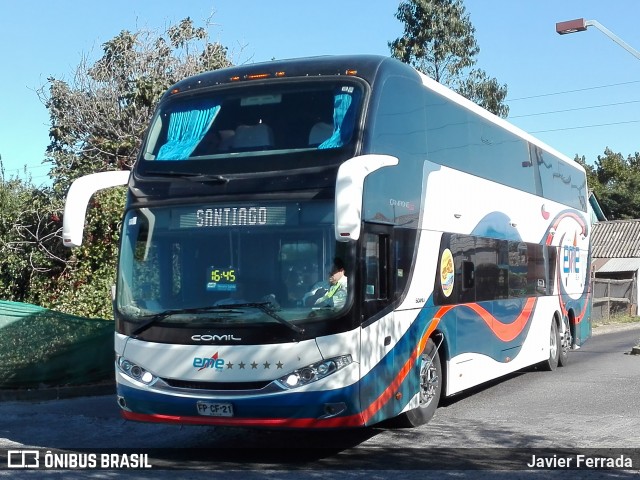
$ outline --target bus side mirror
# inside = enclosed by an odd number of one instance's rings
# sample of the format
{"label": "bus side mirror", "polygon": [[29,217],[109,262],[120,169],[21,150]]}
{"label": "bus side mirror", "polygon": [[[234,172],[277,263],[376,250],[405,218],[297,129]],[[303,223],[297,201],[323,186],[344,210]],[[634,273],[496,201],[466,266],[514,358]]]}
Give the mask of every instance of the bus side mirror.
{"label": "bus side mirror", "polygon": [[338,172],[336,183],[335,214],[335,236],[337,241],[345,242],[358,240],[360,234],[362,219],[362,209],[364,182],[366,176],[381,168],[398,165],[398,158],[388,155],[368,154],[352,158],[340,165]]}
{"label": "bus side mirror", "polygon": [[79,178],[74,181],[68,191],[65,203],[63,218],[63,245],[66,247],[75,247],[82,245],[82,241],[87,205],[92,195],[99,190],[103,189],[127,184],[130,175],[130,171],[108,171],[87,175]]}

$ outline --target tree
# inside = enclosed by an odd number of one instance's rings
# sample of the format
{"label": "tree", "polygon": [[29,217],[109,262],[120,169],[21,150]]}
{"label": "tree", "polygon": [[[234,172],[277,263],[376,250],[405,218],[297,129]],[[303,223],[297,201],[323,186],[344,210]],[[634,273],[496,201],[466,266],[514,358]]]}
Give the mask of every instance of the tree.
{"label": "tree", "polygon": [[596,172],[601,188],[599,199],[609,219],[625,219],[640,218],[640,181],[640,154],[630,155],[625,159],[621,153],[615,153],[607,147],[603,156],[598,156],[596,163]]}
{"label": "tree", "polygon": [[31,286],[35,277],[42,275],[56,275],[64,266],[65,253],[61,243],[61,232],[57,218],[49,213],[56,208],[51,205],[52,198],[48,189],[34,187],[29,176],[23,179],[17,177],[7,178],[0,157],[0,252],[3,260],[0,266],[0,298],[18,301],[30,301]]}
{"label": "tree", "polygon": [[[64,267],[47,275],[37,275],[32,279],[28,298],[30,302],[59,311],[86,317],[111,318],[112,314],[111,288],[115,283],[115,273],[121,227],[120,220],[125,204],[125,187],[101,190],[93,196],[87,215],[85,229],[85,240],[81,246],[70,251],[65,249],[68,258]],[[61,246],[61,238],[57,238],[56,244]]]}
{"label": "tree", "polygon": [[584,166],[587,172],[588,185],[595,194],[608,220],[640,218],[640,190],[638,186],[640,182],[640,153],[636,153],[625,158],[621,153],[614,153],[611,149],[606,148],[603,156],[598,156],[594,166],[586,164],[584,157],[580,158],[576,156],[576,160]]}
{"label": "tree", "polygon": [[489,78],[483,70],[471,68],[475,65],[479,50],[474,37],[475,30],[461,0],[405,0],[400,3],[395,17],[404,23],[404,35],[389,43],[392,56],[414,67],[439,82],[449,87],[495,114],[505,118],[508,114],[509,108],[504,102],[507,94],[507,86],[499,84],[495,78]]}
{"label": "tree", "polygon": [[[48,109],[51,121],[50,138],[46,161],[51,164],[50,176],[54,183],[39,204],[40,219],[30,218],[29,227],[15,233],[18,240],[13,245],[25,249],[37,246],[38,260],[47,270],[33,264],[20,267],[43,274],[29,276],[28,290],[22,297],[40,305],[79,315],[108,318],[111,314],[110,287],[114,281],[120,226],[125,196],[123,188],[100,192],[93,197],[88,208],[84,246],[70,251],[60,248],[61,220],[65,194],[73,180],[88,173],[131,168],[158,100],[168,87],[187,76],[231,65],[226,48],[210,40],[206,28],[196,26],[188,17],[160,34],[151,31],[123,32],[102,45],[102,56],[92,63],[85,56],[75,71],[72,82],[51,78],[39,91],[40,98]],[[33,231],[38,234],[35,242]]]}
{"label": "tree", "polygon": [[48,88],[40,88],[40,97],[50,112],[51,124],[47,161],[53,165],[50,174],[55,186],[65,190],[74,179],[85,174],[99,171],[130,168],[133,164],[144,133],[159,98],[169,86],[188,76],[231,65],[226,48],[218,43],[211,43],[205,27],[195,27],[191,19],[186,18],[177,25],[170,26],[163,35],[153,31],[123,32],[103,45],[103,56],[91,65],[86,56],[81,60],[71,82],[53,78],[48,78]]}

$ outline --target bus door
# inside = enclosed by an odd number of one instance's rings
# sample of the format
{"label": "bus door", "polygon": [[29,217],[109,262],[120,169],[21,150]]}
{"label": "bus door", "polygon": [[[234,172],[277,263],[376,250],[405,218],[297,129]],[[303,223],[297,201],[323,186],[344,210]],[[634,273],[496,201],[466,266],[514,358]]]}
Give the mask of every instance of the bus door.
{"label": "bus door", "polygon": [[361,345],[362,375],[375,375],[375,382],[364,382],[361,397],[364,406],[370,404],[380,393],[374,386],[388,385],[392,382],[401,360],[395,347],[400,336],[395,319],[396,312],[392,309],[393,287],[391,267],[392,257],[393,225],[365,223],[361,237],[359,253],[359,304],[362,326]]}

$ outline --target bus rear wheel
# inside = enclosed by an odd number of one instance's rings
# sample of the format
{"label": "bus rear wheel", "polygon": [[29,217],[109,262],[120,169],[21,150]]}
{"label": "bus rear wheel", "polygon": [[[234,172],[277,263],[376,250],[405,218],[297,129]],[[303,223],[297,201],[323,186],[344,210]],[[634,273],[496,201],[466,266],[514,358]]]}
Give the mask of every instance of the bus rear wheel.
{"label": "bus rear wheel", "polygon": [[571,348],[572,343],[573,339],[572,338],[570,326],[569,319],[565,317],[563,321],[564,325],[564,332],[560,336],[560,347],[558,361],[558,366],[562,367],[567,365],[568,361],[568,353]]}
{"label": "bus rear wheel", "polygon": [[399,427],[417,427],[426,424],[434,415],[440,399],[442,391],[442,369],[439,355],[435,344],[432,339],[429,339],[423,352],[418,359],[419,363],[419,371],[420,379],[419,406],[398,416],[393,424]]}

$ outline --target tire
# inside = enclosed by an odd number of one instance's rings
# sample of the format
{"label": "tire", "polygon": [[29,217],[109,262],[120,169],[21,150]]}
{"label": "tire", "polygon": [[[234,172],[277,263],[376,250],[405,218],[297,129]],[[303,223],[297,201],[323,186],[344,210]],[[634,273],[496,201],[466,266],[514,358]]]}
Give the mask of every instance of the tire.
{"label": "tire", "polygon": [[396,427],[408,428],[421,426],[429,422],[434,415],[438,405],[441,396],[443,383],[441,362],[435,344],[432,339],[429,339],[423,352],[418,359],[420,363],[420,405],[416,408],[401,414],[392,421],[392,425]]}
{"label": "tire", "polygon": [[569,321],[566,317],[563,322],[564,324],[564,333],[560,335],[560,347],[558,359],[558,366],[563,367],[567,365],[568,361],[569,350],[571,349],[572,342],[572,338]]}
{"label": "tire", "polygon": [[549,371],[553,371],[558,367],[561,348],[560,334],[559,333],[557,324],[554,317],[551,323],[549,342],[550,340],[550,347],[549,358],[545,361],[541,363],[542,369]]}

